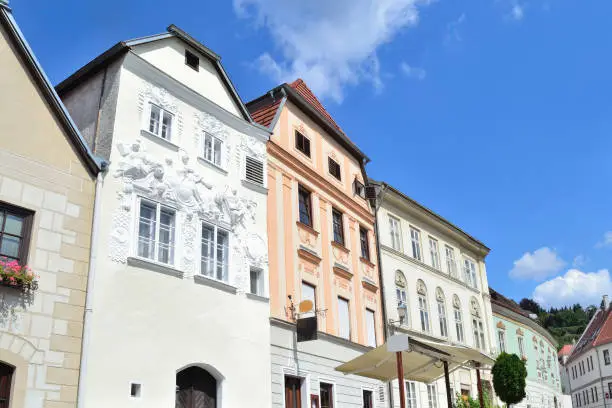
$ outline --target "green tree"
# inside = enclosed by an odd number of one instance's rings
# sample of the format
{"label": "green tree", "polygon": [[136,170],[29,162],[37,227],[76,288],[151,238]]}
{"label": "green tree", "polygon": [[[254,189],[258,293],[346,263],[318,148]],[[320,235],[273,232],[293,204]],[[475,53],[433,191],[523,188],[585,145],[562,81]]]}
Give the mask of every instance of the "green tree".
{"label": "green tree", "polygon": [[526,384],[527,370],[524,362],[515,354],[501,353],[497,358],[495,363],[492,369],[494,389],[499,398],[507,404],[514,404],[518,403],[524,399],[526,395],[525,390]]}

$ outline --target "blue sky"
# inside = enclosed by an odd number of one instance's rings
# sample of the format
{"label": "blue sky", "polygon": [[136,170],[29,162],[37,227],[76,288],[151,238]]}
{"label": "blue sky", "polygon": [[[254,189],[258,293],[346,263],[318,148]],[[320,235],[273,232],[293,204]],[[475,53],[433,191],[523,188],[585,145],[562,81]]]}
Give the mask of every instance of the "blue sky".
{"label": "blue sky", "polygon": [[612,295],[609,267],[612,255],[612,212],[612,136],[612,66],[609,20],[612,3],[601,0],[483,0],[479,1],[359,0],[313,0],[157,1],[15,1],[10,2],[18,23],[54,84],[118,41],[164,31],[173,22],[221,55],[223,63],[245,102],[283,81],[302,76],[321,98],[342,129],[373,159],[367,170],[372,177],[385,180],[485,242],[492,250],[487,260],[489,285],[515,299],[533,295],[544,304],[597,303],[604,292]]}

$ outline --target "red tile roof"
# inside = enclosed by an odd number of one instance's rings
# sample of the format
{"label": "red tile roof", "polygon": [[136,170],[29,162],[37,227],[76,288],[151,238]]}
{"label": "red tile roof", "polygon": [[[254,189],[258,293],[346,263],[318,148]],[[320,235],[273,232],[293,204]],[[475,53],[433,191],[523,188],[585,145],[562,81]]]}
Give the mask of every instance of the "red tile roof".
{"label": "red tile roof", "polygon": [[275,100],[277,101],[271,100],[269,101],[272,103],[261,106],[254,110],[250,112],[252,119],[256,122],[265,127],[269,127],[271,123],[275,116],[281,102],[281,99]]}
{"label": "red tile roof", "polygon": [[519,304],[512,300],[500,294],[500,293],[489,287],[489,291],[491,298],[491,302],[524,316],[530,318],[531,312],[525,310],[521,308]]}
{"label": "red tile roof", "polygon": [[612,313],[610,313],[611,309],[609,308],[605,310],[598,309],[591,321],[582,335],[580,339],[573,349],[569,359],[573,360],[595,346],[605,344],[612,341]]}
{"label": "red tile roof", "polygon": [[289,84],[290,87],[294,89],[309,103],[321,114],[339,131],[343,133],[341,129],[314,94],[302,79],[298,78],[297,80]]}
{"label": "red tile roof", "polygon": [[566,345],[565,345],[559,350],[558,355],[561,356],[567,356],[571,353],[573,346],[569,344],[568,344]]}

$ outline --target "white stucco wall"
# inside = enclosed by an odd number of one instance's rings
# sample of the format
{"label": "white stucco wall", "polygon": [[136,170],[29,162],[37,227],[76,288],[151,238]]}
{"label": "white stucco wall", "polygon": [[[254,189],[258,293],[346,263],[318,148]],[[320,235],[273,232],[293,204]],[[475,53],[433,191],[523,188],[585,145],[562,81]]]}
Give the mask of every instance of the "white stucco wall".
{"label": "white stucco wall", "polygon": [[331,341],[323,333],[319,333],[319,340],[295,343],[295,331],[288,328],[288,323],[272,324],[271,333],[272,373],[271,377],[272,395],[272,407],[279,408],[285,408],[284,380],[285,376],[295,376],[301,378],[302,407],[310,407],[310,398],[312,394],[319,395],[320,387],[320,382],[331,383],[333,387],[334,408],[363,408],[363,390],[370,390],[373,394],[374,408],[388,408],[387,385],[379,381],[354,375],[346,375],[335,370],[336,367],[364,353],[368,348],[354,344],[350,345],[342,339]]}
{"label": "white stucco wall", "polygon": [[[182,82],[192,89],[238,117],[242,117],[238,107],[232,98],[229,91],[220,80],[218,72],[210,61],[197,51],[180,40],[175,38],[171,38],[137,46],[133,49],[135,53],[172,77]],[[185,48],[200,57],[200,64],[198,72],[185,66]]]}
{"label": "white stucco wall", "polygon": [[[217,378],[220,388],[219,408],[270,407],[270,336],[268,294],[267,284],[262,297],[249,295],[249,266],[261,268],[267,283],[266,190],[244,182],[244,163],[246,153],[265,162],[265,132],[219,109],[158,71],[138,57],[128,54],[121,73],[109,170],[102,191],[102,223],[97,244],[97,275],[95,283],[88,371],[86,379],[85,407],[169,407],[175,404],[175,378],[177,371],[191,365],[202,366]],[[176,209],[175,264],[171,267],[136,259],[138,196],[145,197]],[[229,279],[226,285],[200,275],[201,219],[232,230],[230,237]],[[173,113],[173,131],[170,143],[142,130],[148,119],[149,101]],[[201,160],[203,131],[222,138],[225,144],[223,170]],[[130,396],[130,383],[141,384],[141,396],[136,398]],[[214,91],[206,96],[209,100],[224,103]]]}
{"label": "white stucco wall", "polygon": [[[612,361],[612,347],[608,343],[600,346],[592,348],[583,354],[572,360],[570,363],[566,364],[569,387],[568,391],[571,398],[572,406],[577,407],[576,400],[576,396],[579,392],[581,396],[581,403],[580,407],[597,408],[604,408],[612,406],[612,363],[606,365],[603,355],[603,351],[607,349],[611,353],[610,357]],[[574,378],[572,372],[572,366],[578,370],[578,365],[583,361],[585,370],[581,375],[579,370]],[[589,370],[587,367],[587,359],[592,357],[593,367]],[[589,392],[589,401],[587,404],[584,397],[584,392]],[[597,393],[596,401],[593,401],[591,390],[593,388],[593,393]],[[608,398],[605,397],[607,392]]]}

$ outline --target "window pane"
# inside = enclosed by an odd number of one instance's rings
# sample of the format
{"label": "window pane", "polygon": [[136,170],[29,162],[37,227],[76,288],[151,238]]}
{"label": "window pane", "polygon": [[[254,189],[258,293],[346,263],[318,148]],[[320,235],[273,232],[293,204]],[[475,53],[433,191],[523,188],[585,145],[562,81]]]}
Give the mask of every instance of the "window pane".
{"label": "window pane", "polygon": [[350,322],[349,303],[346,299],[338,298],[338,305],[339,327],[339,336],[346,339],[350,339]]}
{"label": "window pane", "polygon": [[215,138],[214,141],[214,159],[213,161],[216,165],[221,166],[222,146],[222,141],[219,139]]}
{"label": "window pane", "polygon": [[299,212],[300,222],[307,225],[312,226],[311,222],[310,199],[310,192],[300,187],[298,191],[299,197]]}
{"label": "window pane", "polygon": [[140,209],[139,229],[138,248],[138,255],[145,258],[154,259],[155,234],[156,224],[156,206],[152,204],[144,202],[141,202]]}
{"label": "window pane", "polygon": [[332,214],[333,218],[333,238],[335,242],[344,245],[343,216],[339,211],[333,210]]}
{"label": "window pane", "polygon": [[376,347],[375,321],[375,312],[368,309],[366,309],[366,320],[367,336],[368,345],[372,347]]}
{"label": "window pane", "polygon": [[211,135],[207,133],[205,133],[204,138],[204,158],[207,160],[212,161],[213,156],[212,155],[212,151],[213,139]]}
{"label": "window pane", "polygon": [[6,214],[6,222],[4,228],[4,232],[14,235],[22,236],[23,218],[12,214]]}
{"label": "window pane", "polygon": [[201,273],[207,276],[214,277],[214,228],[203,224],[202,229],[202,242],[201,269]]}
{"label": "window pane", "polygon": [[217,279],[227,281],[228,253],[228,231],[218,230],[217,237]]}
{"label": "window pane", "polygon": [[320,398],[321,408],[333,408],[333,388],[332,384],[322,383],[320,383]]}
{"label": "window pane", "polygon": [[[309,300],[313,302],[313,307],[316,311],[316,289],[314,286],[304,282],[302,284],[302,289],[301,300],[303,301],[305,300]],[[310,317],[313,314],[309,314]]]}
{"label": "window pane", "polygon": [[0,255],[12,258],[18,258],[19,252],[20,238],[6,235],[4,235],[1,242],[0,251]]}
{"label": "window pane", "polygon": [[163,112],[163,121],[162,126],[161,137],[165,139],[169,139],[170,137],[171,128],[172,120],[172,116],[171,114],[167,112]]}
{"label": "window pane", "polygon": [[261,295],[263,294],[263,280],[262,278],[263,274],[262,270],[258,269],[250,268],[250,288],[252,294]]}
{"label": "window pane", "polygon": [[149,131],[155,134],[159,134],[159,124],[161,111],[160,108],[154,105],[151,105],[150,120],[149,127]]}
{"label": "window pane", "polygon": [[158,261],[165,263],[171,264],[173,263],[174,247],[174,241],[175,215],[173,211],[168,209],[162,208],[160,214],[159,240],[158,247]]}

